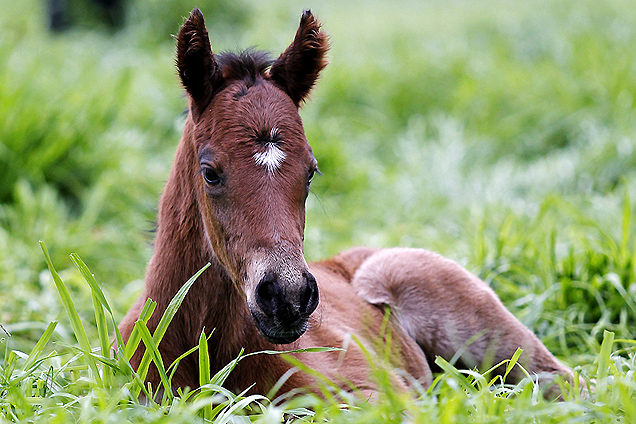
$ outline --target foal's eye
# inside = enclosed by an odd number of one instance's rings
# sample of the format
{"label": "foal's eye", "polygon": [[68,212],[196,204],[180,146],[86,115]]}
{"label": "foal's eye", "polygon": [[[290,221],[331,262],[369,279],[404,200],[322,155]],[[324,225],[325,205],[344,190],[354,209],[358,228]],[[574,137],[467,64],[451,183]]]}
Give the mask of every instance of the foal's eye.
{"label": "foal's eye", "polygon": [[216,186],[220,184],[221,182],[221,178],[219,175],[213,168],[209,167],[205,167],[202,171],[204,179],[207,184],[211,186]]}
{"label": "foal's eye", "polygon": [[309,187],[316,172],[321,176],[321,174],[320,170],[316,167],[311,169],[307,177],[307,187]]}
{"label": "foal's eye", "polygon": [[308,185],[310,185],[315,174],[315,170],[313,168],[308,175],[307,184]]}

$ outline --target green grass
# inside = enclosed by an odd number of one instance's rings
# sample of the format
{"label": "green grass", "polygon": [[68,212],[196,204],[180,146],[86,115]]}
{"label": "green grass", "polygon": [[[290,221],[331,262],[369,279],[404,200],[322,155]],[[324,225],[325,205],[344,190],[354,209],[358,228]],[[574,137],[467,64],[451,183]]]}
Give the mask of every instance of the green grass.
{"label": "green grass", "polygon": [[[0,339],[6,345],[4,359],[0,369],[0,413],[3,419],[15,422],[65,422],[77,420],[84,422],[136,421],[153,422],[287,422],[291,421],[378,422],[433,422],[631,422],[636,416],[633,400],[636,389],[634,351],[635,340],[621,340],[631,348],[615,352],[615,333],[605,331],[599,353],[588,369],[581,371],[593,393],[581,395],[579,387],[561,386],[567,391],[563,402],[545,402],[531,374],[516,385],[506,384],[505,377],[489,377],[489,371],[459,370],[440,358],[435,361],[444,370],[427,390],[415,387],[415,393],[396,392],[390,387],[391,372],[373,352],[365,351],[380,392],[371,403],[355,394],[341,393],[326,380],[323,399],[310,394],[290,398],[269,399],[262,395],[231,394],[221,386],[243,356],[242,354],[210,378],[206,335],[202,332],[200,344],[185,354],[199,350],[201,386],[195,390],[173,394],[169,386],[180,357],[166,370],[157,347],[165,329],[186,294],[205,267],[189,280],[170,303],[154,335],[150,334],[142,317],[135,325],[138,337],[133,334],[127,344],[123,344],[108,302],[90,271],[76,254],[71,257],[93,293],[93,305],[98,324],[93,330],[99,334],[99,343],[91,344],[69,292],[53,266],[47,248],[41,243],[48,266],[79,344],[71,343],[62,347],[66,353],[54,351],[44,355],[58,322],[52,322],[29,353],[8,349],[7,339]],[[158,366],[163,387],[144,386],[143,381],[147,366],[151,361]],[[135,373],[128,361],[140,341],[148,349],[139,369]],[[118,347],[115,351],[107,337],[113,331],[117,332]],[[506,375],[516,364],[519,351],[506,366]],[[293,361],[301,370],[312,371]]]}
{"label": "green grass", "polygon": [[[307,207],[306,252],[309,261],[323,258],[354,245],[428,247],[458,261],[493,287],[510,310],[558,356],[577,369],[594,388],[592,397],[555,404],[543,401],[529,382],[512,387],[465,370],[449,369],[418,398],[401,395],[382,384],[375,406],[336,393],[324,400],[309,396],[270,402],[260,397],[250,403],[203,377],[202,389],[144,405],[136,400],[141,388],[133,372],[115,359],[109,348],[114,327],[141,291],[145,265],[151,254],[155,209],[183,126],[186,103],[174,70],[174,47],[170,37],[194,4],[175,0],[160,5],[144,0],[130,1],[127,26],[117,33],[82,28],[54,36],[46,32],[43,3],[31,0],[3,3],[0,20],[0,325],[0,355],[0,421],[157,421],[240,420],[249,411],[251,421],[276,422],[287,420],[366,422],[629,422],[635,420],[636,228],[636,11],[628,0],[502,1],[360,2],[239,2],[228,8],[216,1],[198,3],[207,18],[214,51],[252,45],[279,52],[291,41],[302,9],[311,7],[332,37],[331,62],[301,116],[324,175],[315,179]],[[45,240],[65,290],[52,277],[37,240]],[[135,343],[156,343],[140,322]],[[67,257],[77,251],[94,272],[94,279],[78,256]],[[211,407],[211,398],[224,407]]]}

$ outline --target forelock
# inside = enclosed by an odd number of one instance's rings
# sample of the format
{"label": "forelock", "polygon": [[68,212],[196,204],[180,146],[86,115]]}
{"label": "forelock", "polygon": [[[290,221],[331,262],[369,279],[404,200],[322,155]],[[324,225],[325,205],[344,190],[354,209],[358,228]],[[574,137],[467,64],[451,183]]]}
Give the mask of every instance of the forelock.
{"label": "forelock", "polygon": [[264,78],[273,61],[270,57],[269,53],[262,51],[248,49],[238,53],[230,52],[226,52],[222,53],[217,56],[217,61],[219,65],[223,76],[226,81],[233,81],[240,80],[245,81],[248,85],[252,85],[260,78]]}

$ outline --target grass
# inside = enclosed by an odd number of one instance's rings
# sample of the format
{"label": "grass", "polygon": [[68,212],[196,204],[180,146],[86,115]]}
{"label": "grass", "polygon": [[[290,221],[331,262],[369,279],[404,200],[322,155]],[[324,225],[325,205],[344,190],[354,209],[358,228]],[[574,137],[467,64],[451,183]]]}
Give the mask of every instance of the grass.
{"label": "grass", "polygon": [[[354,245],[427,247],[457,260],[493,287],[509,309],[559,357],[578,370],[594,389],[592,397],[554,404],[541,399],[531,381],[513,387],[467,370],[448,369],[418,398],[403,396],[382,385],[375,405],[336,393],[322,400],[311,396],[270,401],[227,393],[203,368],[200,390],[146,404],[138,402],[139,377],[114,357],[109,345],[114,326],[141,291],[145,263],[150,257],[155,208],[182,128],[186,104],[173,68],[174,47],[170,37],[193,4],[172,0],[160,8],[146,0],[130,1],[127,26],[117,32],[80,28],[57,36],[46,33],[43,4],[31,0],[6,3],[0,18],[0,296],[0,421],[234,421],[282,422],[296,420],[350,422],[632,422],[635,416],[636,227],[634,217],[636,194],[636,52],[636,13],[628,0],[538,1],[372,2],[240,2],[228,9],[219,2],[198,3],[206,15],[215,51],[253,45],[279,52],[291,41],[302,8],[311,7],[323,21],[332,38],[331,62],[301,116],[324,175],[315,179],[307,207],[306,253],[309,261],[322,258]],[[37,240],[46,240],[60,281],[53,279]],[[136,343],[156,344],[140,322]],[[67,257],[77,251],[92,268],[90,273],[78,256]],[[120,358],[130,357],[130,348]]]}
{"label": "grass", "polygon": [[[154,335],[148,331],[142,314],[128,343],[122,342],[109,304],[91,272],[76,254],[71,257],[92,292],[99,344],[92,346],[69,292],[53,265],[45,245],[41,244],[48,266],[78,342],[64,346],[65,353],[44,353],[59,322],[53,321],[29,353],[8,349],[6,338],[4,360],[0,368],[0,414],[6,420],[16,422],[64,422],[75,420],[86,422],[105,422],[114,420],[154,422],[286,422],[291,421],[380,422],[518,422],[631,422],[636,416],[633,399],[636,388],[634,347],[636,340],[622,340],[631,348],[614,352],[616,344],[614,333],[605,330],[600,350],[589,372],[582,371],[594,393],[590,396],[581,396],[578,387],[568,392],[564,401],[557,403],[544,400],[532,375],[515,385],[505,384],[505,377],[490,378],[489,371],[459,370],[440,358],[435,361],[444,372],[438,375],[430,388],[417,390],[418,395],[392,391],[390,372],[371,351],[366,353],[380,390],[372,405],[362,398],[325,389],[325,399],[310,395],[292,398],[271,400],[262,395],[231,394],[221,386],[241,358],[242,354],[211,378],[207,352],[207,340],[204,331],[198,344],[186,354],[199,350],[201,386],[195,390],[173,394],[169,386],[180,357],[166,370],[157,347],[166,328],[184,297],[207,266],[186,282],[167,308]],[[144,385],[143,380],[150,361],[158,366],[164,391]],[[147,347],[146,354],[138,371],[133,370],[128,361],[140,341]],[[117,334],[118,346],[116,351],[108,339],[113,330]],[[508,364],[506,374],[516,365],[519,350]],[[151,311],[153,302],[149,301],[146,309]],[[302,363],[295,364],[303,369]]]}

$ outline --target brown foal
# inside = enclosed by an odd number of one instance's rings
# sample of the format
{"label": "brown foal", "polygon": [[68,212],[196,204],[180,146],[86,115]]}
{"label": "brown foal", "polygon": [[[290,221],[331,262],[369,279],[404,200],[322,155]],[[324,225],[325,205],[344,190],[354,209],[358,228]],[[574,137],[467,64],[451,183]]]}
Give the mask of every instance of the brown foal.
{"label": "brown foal", "polygon": [[[177,69],[189,98],[189,113],[167,184],[161,197],[154,254],[148,266],[144,293],[119,325],[124,339],[128,338],[147,298],[157,301],[157,310],[147,324],[153,332],[164,309],[183,283],[206,263],[211,263],[185,299],[158,348],[166,365],[197,344],[202,330],[215,330],[209,340],[210,361],[213,373],[235,358],[243,347],[247,352],[300,349],[319,346],[346,347],[346,351],[293,354],[307,366],[320,372],[345,389],[355,387],[368,393],[374,390],[369,364],[360,346],[372,347],[381,332],[385,308],[390,306],[394,366],[399,366],[425,387],[431,383],[431,364],[438,355],[448,360],[458,354],[461,364],[471,367],[509,359],[519,347],[524,349],[520,362],[530,372],[550,379],[557,375],[571,376],[571,370],[559,362],[505,307],[486,284],[455,263],[427,250],[354,248],[322,262],[307,264],[303,251],[305,203],[317,164],[306,138],[298,111],[327,62],[328,38],[312,14],[305,10],[292,44],[273,62],[262,52],[213,54],[201,11],[194,9],[177,36]],[[279,355],[254,355],[240,362],[225,385],[238,392],[254,384],[253,390],[265,394],[292,366]],[[175,387],[198,387],[198,355],[188,355],[181,363],[173,381]],[[296,372],[285,381],[282,391],[303,387],[316,388],[316,380],[309,373]],[[160,380],[156,369],[151,369],[147,378],[156,389]],[[131,360],[137,368],[143,353],[141,347]],[[396,385],[406,388],[409,382],[396,378]],[[509,375],[514,381],[523,377],[519,372]],[[361,343],[350,343],[352,333]]]}

